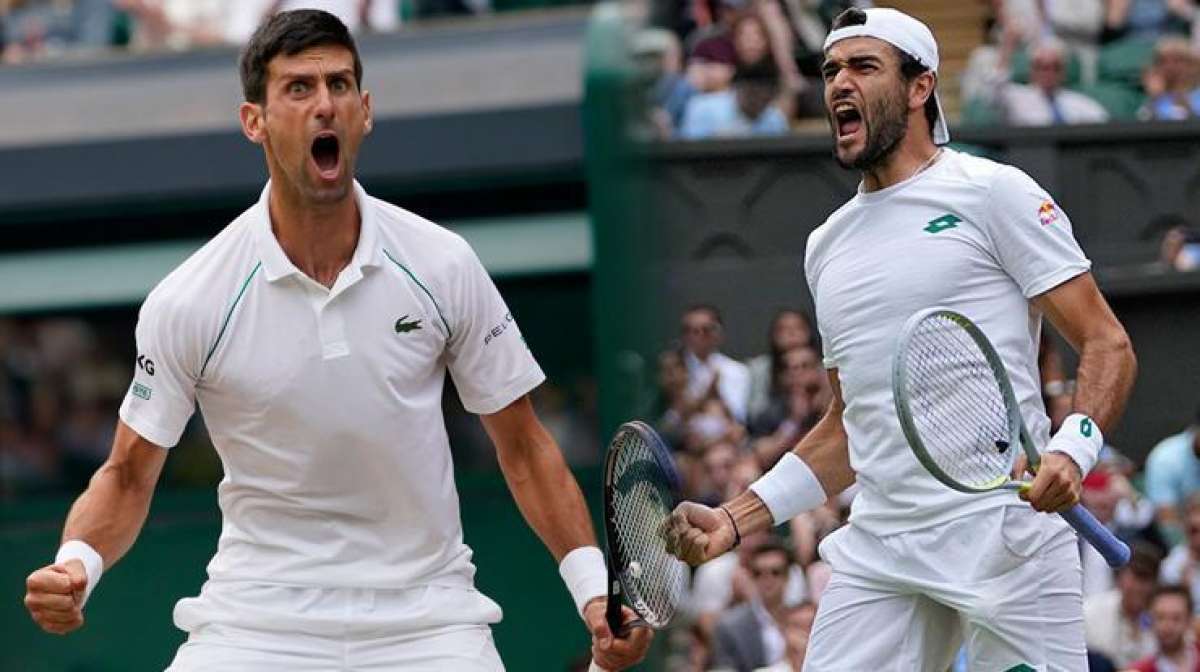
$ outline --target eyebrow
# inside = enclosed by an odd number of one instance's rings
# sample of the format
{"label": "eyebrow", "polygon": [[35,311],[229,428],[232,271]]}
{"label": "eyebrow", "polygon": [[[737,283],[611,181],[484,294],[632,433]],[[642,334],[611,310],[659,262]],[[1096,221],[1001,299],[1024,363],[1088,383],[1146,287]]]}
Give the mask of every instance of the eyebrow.
{"label": "eyebrow", "polygon": [[[278,78],[284,81],[307,80],[314,80],[319,78],[318,74],[311,72],[294,70],[284,72],[279,74]],[[350,67],[324,73],[325,78],[342,77],[353,77],[353,71]]]}

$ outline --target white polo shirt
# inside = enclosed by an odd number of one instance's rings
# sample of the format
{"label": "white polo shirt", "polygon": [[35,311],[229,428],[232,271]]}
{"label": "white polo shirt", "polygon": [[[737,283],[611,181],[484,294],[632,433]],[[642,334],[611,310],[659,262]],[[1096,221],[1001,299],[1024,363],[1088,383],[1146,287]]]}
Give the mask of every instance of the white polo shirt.
{"label": "white polo shirt", "polygon": [[134,380],[119,412],[123,421],[148,440],[163,447],[175,446],[197,401],[226,472],[218,491],[223,523],[217,552],[208,567],[210,579],[337,587],[402,588],[431,584],[470,587],[475,570],[463,540],[450,451],[441,409],[444,375],[449,369],[465,408],[476,415],[498,412],[545,380],[501,297],[475,254],[461,237],[411,213],[369,196],[355,183],[362,228],[353,258],[329,290],[306,276],[289,261],[271,230],[268,212],[269,183],[260,200],[169,275],[151,292],[141,309],[136,334],[138,357]]}

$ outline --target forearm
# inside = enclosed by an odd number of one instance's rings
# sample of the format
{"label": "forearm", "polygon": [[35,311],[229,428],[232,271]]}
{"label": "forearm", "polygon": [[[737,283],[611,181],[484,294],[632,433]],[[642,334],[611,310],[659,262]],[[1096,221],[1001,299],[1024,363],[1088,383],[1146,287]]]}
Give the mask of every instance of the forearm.
{"label": "forearm", "polygon": [[[813,429],[792,451],[812,470],[827,497],[833,497],[839,494],[855,481],[855,475],[849,463],[847,439],[841,419],[841,413],[826,413]],[[730,512],[740,534],[745,535],[771,528],[775,523],[772,514],[763,501],[750,489],[723,505]]]}
{"label": "forearm", "polygon": [[1076,375],[1076,388],[1073,400],[1073,412],[1085,414],[1098,424],[1102,432],[1106,434],[1115,426],[1123,412],[1137,372],[1137,362],[1131,345],[1126,333],[1122,329],[1107,336],[1086,341],[1080,349],[1080,360]]}
{"label": "forearm", "polygon": [[96,550],[104,560],[104,567],[109,568],[128,552],[145,522],[152,494],[152,486],[147,493],[144,487],[132,482],[128,466],[110,459],[92,477],[87,488],[71,507],[64,527],[63,541],[75,539],[83,541]]}
{"label": "forearm", "polygon": [[527,522],[558,561],[574,548],[597,545],[596,538],[584,498],[576,480],[568,468],[556,443],[546,430],[540,427],[519,440],[525,443],[514,450],[500,450],[500,466],[520,511]]}

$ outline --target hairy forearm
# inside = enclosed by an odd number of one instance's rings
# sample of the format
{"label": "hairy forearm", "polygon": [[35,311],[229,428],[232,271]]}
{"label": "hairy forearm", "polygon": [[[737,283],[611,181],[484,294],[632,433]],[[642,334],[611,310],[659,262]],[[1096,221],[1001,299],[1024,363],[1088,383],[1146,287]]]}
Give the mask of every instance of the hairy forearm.
{"label": "hairy forearm", "polygon": [[[827,496],[835,497],[855,481],[855,475],[849,463],[848,446],[840,412],[826,414],[813,429],[792,451],[806,463],[816,476]],[[769,509],[753,491],[748,490],[723,505],[731,513],[740,533],[744,535],[771,528],[775,524]]]}
{"label": "hairy forearm", "polygon": [[130,465],[109,459],[93,476],[86,490],[74,503],[68,515],[63,534],[63,541],[74,539],[82,540],[94,548],[104,560],[104,567],[111,567],[130,550],[146,519],[154,487],[139,484]]}
{"label": "hairy forearm", "polygon": [[568,468],[556,443],[546,430],[540,427],[515,441],[518,445],[502,447],[499,452],[501,469],[520,511],[527,522],[558,561],[574,548],[596,544],[596,538],[584,498],[576,480]]}
{"label": "hairy forearm", "polygon": [[1129,340],[1123,329],[1118,328],[1113,333],[1086,341],[1080,349],[1080,360],[1076,374],[1076,387],[1073,403],[1073,410],[1090,416],[1106,435],[1114,427],[1122,414],[1133,385],[1137,370],[1136,358]]}

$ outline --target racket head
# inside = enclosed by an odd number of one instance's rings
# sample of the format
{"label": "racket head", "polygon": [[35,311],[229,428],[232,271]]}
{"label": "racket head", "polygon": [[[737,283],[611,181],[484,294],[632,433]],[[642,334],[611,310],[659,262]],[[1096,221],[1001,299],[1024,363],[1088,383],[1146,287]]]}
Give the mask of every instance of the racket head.
{"label": "racket head", "polygon": [[938,480],[956,490],[973,494],[1010,486],[1012,468],[1021,449],[1028,451],[1019,408],[1002,361],[982,330],[964,315],[940,306],[916,312],[902,327],[893,362],[893,396],[898,418],[907,442],[922,465]]}
{"label": "racket head", "polygon": [[[634,421],[622,425],[611,440],[606,457],[603,496],[605,531],[610,573],[615,577],[631,608],[653,628],[662,628],[669,623],[682,597],[688,577],[686,564],[667,552],[664,532],[666,520],[680,500],[681,483],[670,454],[661,438],[645,423]],[[615,608],[614,597],[610,595],[610,608]]]}

